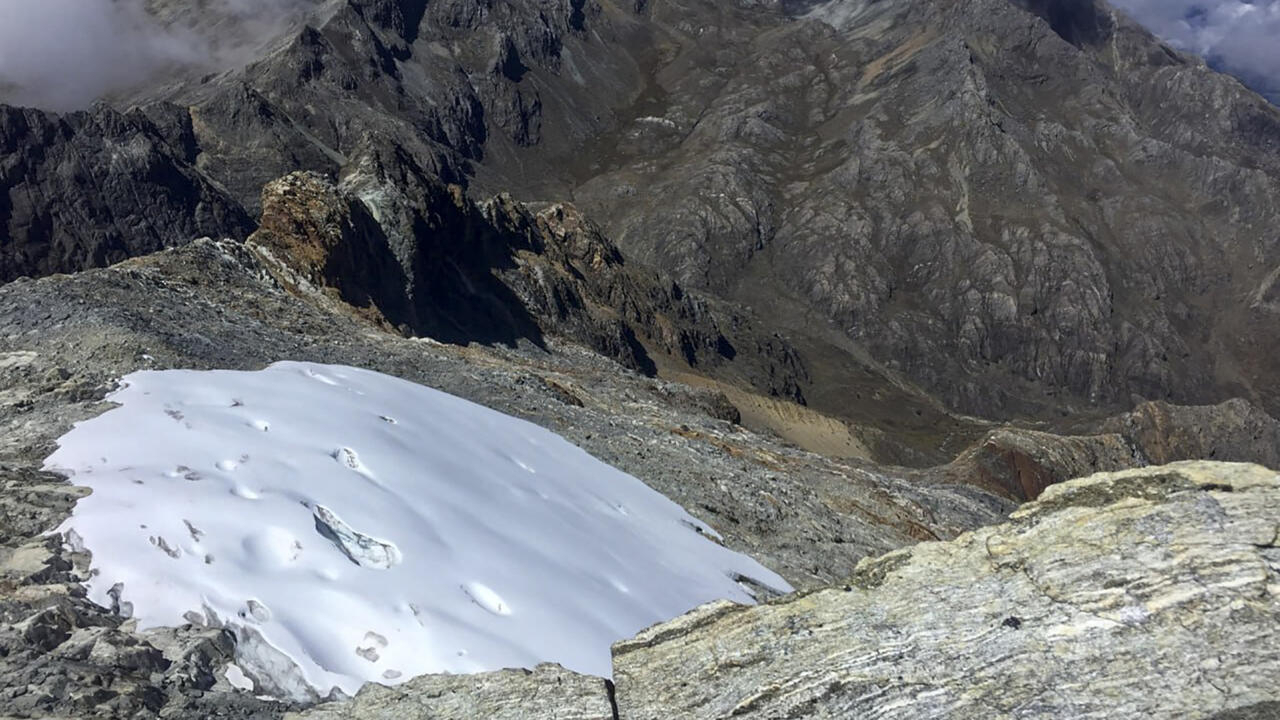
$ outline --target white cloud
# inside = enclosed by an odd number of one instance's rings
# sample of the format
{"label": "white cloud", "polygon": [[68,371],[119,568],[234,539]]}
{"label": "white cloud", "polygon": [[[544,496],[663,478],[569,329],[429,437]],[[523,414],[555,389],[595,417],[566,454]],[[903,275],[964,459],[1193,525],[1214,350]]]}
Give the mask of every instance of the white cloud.
{"label": "white cloud", "polygon": [[1205,56],[1216,68],[1236,75],[1274,100],[1280,100],[1280,0],[1113,0],[1114,4],[1176,47]]}
{"label": "white cloud", "polygon": [[[126,90],[140,83],[194,67],[223,66],[234,62],[248,49],[281,30],[316,0],[186,0],[177,3],[166,0],[0,0],[0,102],[63,110],[82,108],[106,94]],[[199,25],[184,23],[198,12],[206,22]],[[163,22],[146,8],[165,18]]]}

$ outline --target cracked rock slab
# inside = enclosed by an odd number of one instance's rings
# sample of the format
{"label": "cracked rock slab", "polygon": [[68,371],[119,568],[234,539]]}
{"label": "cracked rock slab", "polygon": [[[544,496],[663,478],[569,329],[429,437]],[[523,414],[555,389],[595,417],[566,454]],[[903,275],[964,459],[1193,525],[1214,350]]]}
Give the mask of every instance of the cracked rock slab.
{"label": "cracked rock slab", "polygon": [[847,583],[753,608],[715,603],[614,646],[617,699],[622,720],[685,718],[960,718],[1245,717],[1280,700],[1280,589],[1280,474],[1255,465],[1194,462],[1096,475],[1049,488],[1041,499],[1016,512],[1008,523],[968,533],[948,543],[926,543],[863,562]]}
{"label": "cracked rock slab", "polygon": [[614,717],[606,684],[602,678],[572,673],[557,665],[543,664],[532,670],[509,670],[471,675],[430,675],[417,678],[394,688],[373,684],[365,686],[352,701],[319,706],[302,713],[286,715],[286,720],[469,720],[476,717],[492,720],[609,720]]}

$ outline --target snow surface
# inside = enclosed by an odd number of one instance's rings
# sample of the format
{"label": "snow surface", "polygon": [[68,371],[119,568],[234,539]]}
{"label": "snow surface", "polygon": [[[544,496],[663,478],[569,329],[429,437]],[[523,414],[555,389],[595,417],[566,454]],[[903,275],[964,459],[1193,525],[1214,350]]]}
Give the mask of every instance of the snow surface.
{"label": "snow surface", "polygon": [[753,560],[712,542],[715,532],[633,477],[609,466],[545,429],[438,391],[364,369],[281,362],[259,372],[146,371],[128,375],[110,399],[122,406],[74,427],[45,465],[93,489],[60,529],[93,553],[89,593],[95,602],[133,614],[143,628],[196,622],[233,627],[239,638],[238,667],[263,692],[299,698],[327,695],[334,686],[349,694],[368,681],[394,684],[424,673],[467,673],[556,662],[581,673],[610,676],[610,644],[714,599],[751,602],[740,577],[786,592],[787,582]]}

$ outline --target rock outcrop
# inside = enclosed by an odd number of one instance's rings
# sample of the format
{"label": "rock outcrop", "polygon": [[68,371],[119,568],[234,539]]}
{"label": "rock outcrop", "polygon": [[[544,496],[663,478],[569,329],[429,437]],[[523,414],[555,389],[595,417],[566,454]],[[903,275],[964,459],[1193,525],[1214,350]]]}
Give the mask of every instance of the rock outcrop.
{"label": "rock outcrop", "polygon": [[926,543],[865,562],[842,584],[752,608],[715,603],[614,646],[619,717],[625,720],[688,718],[851,718],[1268,717],[1280,709],[1275,683],[1280,666],[1280,474],[1257,466],[1195,462],[1098,475],[1058,485],[1015,513],[1007,524],[971,532],[947,543]]}
{"label": "rock outcrop", "polygon": [[369,206],[354,193],[352,177],[340,187],[317,173],[298,172],[267,184],[263,191],[261,227],[248,239],[249,246],[264,254],[281,282],[307,298],[319,293],[404,334],[463,344],[470,342],[515,344],[523,340],[540,346],[548,333],[571,339],[646,375],[656,372],[655,357],[713,374],[727,373],[766,395],[801,401],[805,371],[794,350],[782,337],[765,331],[746,310],[686,290],[650,270],[625,263],[616,247],[572,206],[557,204],[535,211],[502,195],[480,204],[466,198],[460,188],[422,179],[417,187],[428,207],[400,208],[414,215],[414,242],[395,242],[375,219]]}
{"label": "rock outcrop", "polygon": [[611,701],[611,692],[602,678],[580,675],[553,665],[543,665],[533,670],[510,670],[472,675],[446,675],[424,676],[393,688],[377,685],[366,686],[352,701],[325,705],[301,713],[286,715],[284,720],[470,720],[482,718],[489,720],[613,720],[615,716]]}
{"label": "rock outcrop", "polygon": [[942,474],[953,481],[970,483],[1004,493],[1021,501],[1036,499],[1048,486],[1097,472],[1199,459],[1258,463],[1270,467],[1280,467],[1280,421],[1246,401],[1238,399],[1211,406],[1178,406],[1160,402],[1142,403],[1131,412],[1085,424],[1088,432],[1058,434],[1011,426],[995,430],[942,469]]}

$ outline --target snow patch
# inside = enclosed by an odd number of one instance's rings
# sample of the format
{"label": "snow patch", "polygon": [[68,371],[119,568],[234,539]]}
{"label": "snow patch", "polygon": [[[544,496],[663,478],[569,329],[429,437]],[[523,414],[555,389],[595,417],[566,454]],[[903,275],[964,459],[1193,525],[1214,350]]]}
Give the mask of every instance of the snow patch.
{"label": "snow patch", "polygon": [[236,664],[232,663],[227,665],[224,672],[224,676],[229,684],[233,687],[240,690],[250,692],[254,691],[254,684]]}
{"label": "snow patch", "polygon": [[503,616],[512,614],[511,610],[503,599],[495,591],[481,583],[471,582],[463,586],[465,593],[478,605],[493,614]]}
{"label": "snow patch", "polygon": [[93,601],[135,618],[143,628],[199,621],[237,634],[237,659],[225,676],[239,687],[301,700],[355,692],[367,681],[396,684],[425,673],[468,673],[557,662],[574,671],[609,676],[611,643],[717,598],[751,603],[753,585],[790,591],[784,580],[751,559],[714,543],[714,531],[638,480],[601,462],[545,429],[440,392],[371,371],[300,363],[280,363],[260,372],[147,371],[129,375],[110,399],[121,407],[76,426],[45,463],[93,489],[59,530],[94,554],[88,591]]}

